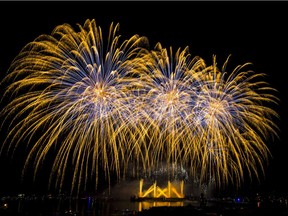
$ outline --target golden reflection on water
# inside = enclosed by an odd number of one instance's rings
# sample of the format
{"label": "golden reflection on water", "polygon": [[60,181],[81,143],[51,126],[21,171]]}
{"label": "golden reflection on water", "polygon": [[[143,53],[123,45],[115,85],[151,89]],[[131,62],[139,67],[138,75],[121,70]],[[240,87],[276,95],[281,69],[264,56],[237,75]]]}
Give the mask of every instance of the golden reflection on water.
{"label": "golden reflection on water", "polygon": [[154,202],[142,201],[144,202],[139,202],[138,209],[139,212],[143,210],[148,209],[152,207],[156,207],[169,206],[184,206],[184,202]]}
{"label": "golden reflection on water", "polygon": [[141,212],[143,210],[148,209],[152,207],[161,207],[165,206],[172,207],[179,207],[189,205],[196,205],[198,204],[197,201],[175,201],[171,202],[167,201],[168,202],[162,201],[141,201],[143,202],[138,202],[138,211]]}

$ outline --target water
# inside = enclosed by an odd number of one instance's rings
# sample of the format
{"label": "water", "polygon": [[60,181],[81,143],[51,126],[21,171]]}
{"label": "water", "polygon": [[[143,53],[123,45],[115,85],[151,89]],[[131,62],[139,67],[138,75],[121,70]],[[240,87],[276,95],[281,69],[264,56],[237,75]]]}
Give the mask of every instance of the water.
{"label": "water", "polygon": [[[162,202],[153,201],[131,202],[130,199],[126,200],[104,199],[99,200],[92,197],[87,197],[79,199],[71,198],[63,198],[59,197],[49,198],[33,197],[35,198],[17,198],[1,199],[0,212],[0,216],[120,216],[118,215],[127,216],[139,215],[146,216],[145,211],[154,207],[162,207],[160,206],[174,207],[185,206],[189,208],[157,208],[162,213],[165,215],[169,212],[175,215],[193,215],[196,209],[202,209],[198,200],[188,200],[168,202],[160,201]],[[239,202],[238,198],[236,202],[232,200],[209,200],[204,208],[202,208],[203,215],[220,215],[217,213],[221,211],[221,215],[226,216],[242,215],[249,216],[258,216],[269,215],[288,216],[288,208],[286,199],[278,198],[276,199],[264,200],[259,204],[252,201],[248,202]],[[200,215],[198,210],[197,211],[196,215]],[[178,209],[176,214],[174,209]],[[158,216],[160,212],[156,212]]]}
{"label": "water", "polygon": [[11,216],[17,215],[22,216],[102,216],[125,215],[132,215],[155,206],[178,206],[193,205],[193,201],[165,202],[148,201],[136,202],[132,202],[129,200],[96,200],[91,197],[80,199],[42,199],[40,198],[28,200],[26,199],[22,199],[8,200],[2,201],[2,206],[0,211],[0,215]]}

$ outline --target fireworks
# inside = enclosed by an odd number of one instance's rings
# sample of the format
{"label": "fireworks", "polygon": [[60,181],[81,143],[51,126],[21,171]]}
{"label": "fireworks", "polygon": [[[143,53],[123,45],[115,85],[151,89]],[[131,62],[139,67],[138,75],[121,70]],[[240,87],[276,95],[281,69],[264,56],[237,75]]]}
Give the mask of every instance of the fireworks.
{"label": "fireworks", "polygon": [[212,65],[208,66],[202,58],[190,56],[189,49],[167,50],[158,43],[154,50],[149,50],[147,38],[135,35],[121,43],[117,34],[119,26],[111,24],[107,42],[102,37],[101,28],[97,26],[95,20],[87,20],[78,32],[66,24],[56,27],[51,35],[42,35],[32,42],[26,45],[12,63],[7,75],[3,83],[13,80],[6,90],[5,95],[12,95],[13,99],[3,108],[2,115],[12,119],[6,143],[9,139],[8,150],[17,148],[28,137],[27,146],[31,146],[24,168],[34,161],[35,176],[49,153],[54,152],[55,156],[51,170],[50,185],[55,180],[55,186],[61,189],[64,183],[66,169],[73,167],[72,189],[80,189],[93,175],[97,186],[99,172],[103,170],[109,182],[111,172],[119,178],[134,170],[136,175],[140,173],[152,173],[165,163],[173,169],[176,163],[187,168],[191,176],[200,176],[203,181],[208,178],[217,179],[218,184],[234,181],[239,185],[246,170],[250,176],[258,173],[258,166],[264,172],[263,163],[267,160],[270,154],[265,142],[271,134],[277,135],[277,126],[272,119],[279,116],[268,104],[278,102],[278,98],[274,95],[275,90],[260,78],[265,75],[244,70],[249,64],[239,66],[231,73],[226,72],[227,60],[221,70],[217,67],[215,57]]}
{"label": "fireworks", "polygon": [[[14,136],[11,143],[20,144],[22,138],[41,134],[29,153],[25,166],[31,161],[35,161],[35,175],[49,151],[57,150],[55,159],[52,169],[51,182],[55,173],[57,177],[56,186],[62,187],[65,176],[65,170],[72,165],[74,173],[72,183],[72,187],[83,184],[82,179],[87,180],[92,173],[98,180],[98,167],[105,169],[108,180],[110,171],[115,171],[120,176],[120,166],[130,153],[128,136],[131,132],[128,127],[130,124],[128,116],[133,116],[129,104],[132,99],[129,90],[129,83],[134,79],[126,75],[133,69],[129,62],[132,57],[137,54],[138,44],[145,43],[145,39],[136,35],[119,45],[120,36],[116,34],[119,27],[111,25],[109,38],[107,47],[104,47],[101,28],[96,26],[96,22],[87,20],[83,27],[79,26],[80,32],[74,31],[71,26],[65,24],[57,27],[53,32],[52,36],[47,35],[41,36],[26,46],[15,60],[10,68],[11,72],[6,79],[18,77],[7,89],[7,93],[20,91],[24,92],[9,103],[4,111],[8,116],[16,114],[11,124],[15,123],[8,136]],[[17,121],[19,116],[25,116],[23,120]],[[45,132],[40,131],[45,127]]]}
{"label": "fireworks", "polygon": [[142,57],[143,61],[137,70],[141,81],[139,85],[145,114],[145,126],[150,143],[145,142],[149,149],[146,163],[151,164],[154,170],[164,158],[168,165],[179,164],[189,168],[191,176],[204,182],[215,178],[217,184],[233,182],[239,186],[244,177],[244,172],[247,171],[251,178],[254,173],[258,178],[258,167],[264,172],[263,163],[268,160],[270,152],[264,141],[272,134],[277,136],[277,125],[272,121],[273,117],[278,117],[277,113],[266,104],[271,103],[277,104],[278,99],[274,96],[275,90],[260,78],[266,74],[257,74],[250,70],[243,71],[250,63],[237,66],[231,74],[225,72],[229,57],[220,70],[216,65],[216,56],[213,60],[213,64],[208,67],[200,57],[191,58],[187,47],[183,50],[178,49],[174,56],[171,48],[170,53],[158,43],[154,50]]}

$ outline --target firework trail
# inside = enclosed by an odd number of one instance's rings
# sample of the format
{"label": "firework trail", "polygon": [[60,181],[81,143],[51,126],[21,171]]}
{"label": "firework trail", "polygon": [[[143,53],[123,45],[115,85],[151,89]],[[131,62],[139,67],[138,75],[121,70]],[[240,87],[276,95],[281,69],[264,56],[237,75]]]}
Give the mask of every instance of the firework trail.
{"label": "firework trail", "polygon": [[110,171],[115,171],[120,176],[121,167],[131,150],[128,145],[131,131],[128,127],[131,123],[130,117],[133,114],[131,108],[132,99],[129,88],[129,84],[133,79],[127,75],[133,67],[130,61],[138,52],[141,44],[145,44],[147,40],[143,37],[136,35],[120,44],[120,36],[116,34],[120,26],[111,24],[108,41],[103,41],[101,28],[96,26],[96,21],[87,20],[83,26],[78,25],[80,31],[76,32],[70,25],[66,24],[56,27],[51,35],[42,35],[24,47],[12,64],[6,80],[15,79],[13,83],[8,87],[6,94],[11,92],[18,95],[6,107],[3,111],[7,116],[14,116],[8,136],[17,147],[25,137],[35,137],[38,133],[40,136],[33,145],[26,162],[25,167],[33,160],[36,173],[49,151],[57,149],[50,180],[50,184],[53,179],[53,175],[57,176],[56,186],[62,187],[65,177],[65,170],[73,166],[73,173],[72,187],[77,186],[79,190],[83,178],[85,182],[91,174],[95,174],[97,183],[99,167],[103,168],[109,180]]}
{"label": "firework trail", "polygon": [[12,99],[1,112],[6,122],[12,118],[6,143],[0,150],[15,150],[24,141],[30,149],[24,168],[34,161],[35,177],[43,162],[50,153],[55,153],[49,183],[61,189],[68,178],[65,173],[69,167],[73,173],[71,191],[86,185],[90,177],[94,177],[96,186],[100,173],[103,169],[109,183],[111,172],[119,178],[129,172],[152,175],[154,170],[159,170],[166,162],[169,175],[173,176],[173,167],[187,167],[191,176],[204,181],[214,178],[219,185],[232,181],[239,185],[247,171],[250,178],[254,173],[258,178],[258,168],[264,172],[264,164],[271,155],[265,141],[272,135],[277,135],[278,128],[272,119],[279,116],[269,105],[278,103],[278,99],[275,95],[276,90],[271,87],[262,79],[265,74],[244,70],[249,64],[239,65],[230,73],[226,72],[227,60],[221,70],[217,67],[215,56],[212,65],[207,65],[203,59],[197,56],[193,58],[186,47],[173,52],[172,47],[168,50],[158,43],[153,50],[146,49],[148,42],[147,38],[136,35],[120,44],[118,33],[119,25],[111,25],[107,42],[103,41],[101,28],[97,26],[95,20],[87,20],[83,26],[79,25],[79,32],[75,31],[70,25],[66,24],[56,27],[51,35],[42,35],[32,42],[26,45],[12,63],[3,83],[11,82],[5,92],[5,96],[11,95]]}
{"label": "firework trail", "polygon": [[194,76],[203,70],[203,60],[199,57],[192,58],[188,51],[188,47],[182,50],[179,48],[174,55],[172,48],[170,50],[164,49],[159,42],[153,51],[147,53],[143,53],[134,70],[139,78],[135,88],[139,90],[138,98],[138,102],[142,108],[138,110],[141,121],[141,125],[145,128],[142,132],[142,135],[147,137],[142,144],[145,154],[145,164],[149,164],[148,168],[152,168],[152,171],[161,164],[163,160],[172,166],[173,164],[182,163],[182,153],[187,142],[191,143],[191,141],[186,139],[185,134],[190,134],[193,130],[193,112],[191,114],[193,98],[197,92],[195,90],[198,83],[191,74],[192,70]]}
{"label": "firework trail", "polygon": [[276,90],[271,87],[261,79],[265,74],[244,71],[249,63],[236,67],[230,75],[225,71],[228,60],[224,63],[222,70],[217,69],[215,56],[211,66],[207,66],[203,59],[199,57],[191,58],[187,47],[182,52],[179,48],[174,55],[171,47],[170,53],[159,43],[151,52],[142,57],[143,62],[138,62],[139,66],[137,70],[142,84],[137,84],[142,93],[140,97],[145,108],[142,110],[145,128],[149,141],[144,144],[147,149],[146,163],[151,164],[151,167],[157,167],[159,162],[166,161],[168,166],[175,164],[181,164],[189,168],[191,178],[200,178],[203,183],[215,178],[217,184],[233,182],[239,186],[244,177],[245,170],[251,178],[254,173],[258,178],[258,167],[264,172],[264,162],[268,160],[270,153],[265,143],[271,134],[277,136],[278,126],[271,120],[279,115],[272,109],[267,104],[277,104],[278,99],[274,94]]}
{"label": "firework trail", "polygon": [[197,165],[188,158],[195,155],[194,149],[189,147],[189,143],[184,147],[185,151],[183,159],[195,172],[201,173],[200,179],[216,179],[216,184],[227,183],[231,180],[235,184],[239,186],[244,179],[246,171],[251,178],[254,173],[258,179],[259,175],[258,170],[264,171],[264,163],[269,160],[270,153],[265,141],[271,136],[277,137],[278,127],[273,121],[274,117],[279,118],[278,114],[271,108],[271,104],[277,105],[279,99],[275,96],[276,90],[268,85],[262,78],[266,75],[262,73],[255,73],[250,70],[243,70],[250,64],[239,65],[230,73],[226,73],[226,67],[229,59],[228,57],[221,70],[217,68],[216,61],[216,56],[214,56],[212,65],[205,67],[198,81],[199,91],[197,91],[197,97],[193,98],[194,132],[191,138],[196,143],[192,146],[198,145],[197,152]]}

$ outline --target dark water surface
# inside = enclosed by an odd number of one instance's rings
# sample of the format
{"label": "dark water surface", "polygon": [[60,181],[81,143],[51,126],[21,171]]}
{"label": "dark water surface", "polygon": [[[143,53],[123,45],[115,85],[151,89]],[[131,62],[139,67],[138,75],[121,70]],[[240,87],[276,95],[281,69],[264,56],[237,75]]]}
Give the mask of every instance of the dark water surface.
{"label": "dark water surface", "polygon": [[187,200],[168,202],[160,201],[150,201],[133,202],[129,200],[117,200],[109,199],[99,200],[92,197],[80,198],[82,199],[62,198],[44,199],[40,198],[26,199],[21,199],[17,198],[11,199],[1,199],[0,216],[121,216],[159,216],[163,215],[168,216],[174,215],[179,216],[209,216],[263,216],[267,215],[276,216],[288,216],[288,199],[277,199],[263,200],[259,203],[255,202],[239,202],[234,200],[224,201],[226,202],[209,200],[203,208],[198,200]]}
{"label": "dark water surface", "polygon": [[132,202],[129,200],[96,200],[91,197],[80,199],[34,199],[30,200],[24,199],[18,199],[2,200],[0,216],[4,215],[35,216],[33,215],[46,216],[102,216],[125,215],[135,215],[140,212],[144,211],[153,207],[159,207],[164,206],[171,207],[191,205],[198,204],[193,201],[188,201],[160,202],[152,201]]}

